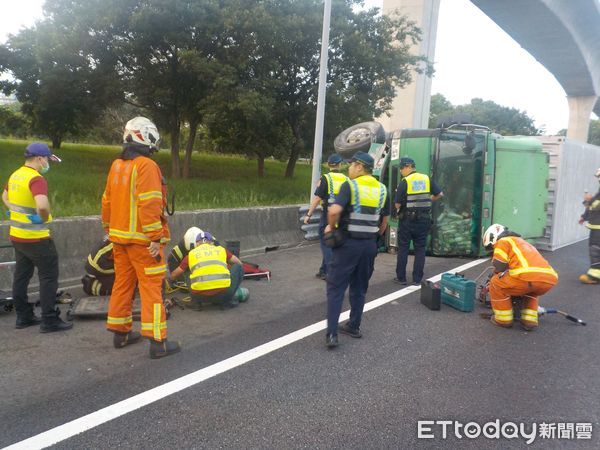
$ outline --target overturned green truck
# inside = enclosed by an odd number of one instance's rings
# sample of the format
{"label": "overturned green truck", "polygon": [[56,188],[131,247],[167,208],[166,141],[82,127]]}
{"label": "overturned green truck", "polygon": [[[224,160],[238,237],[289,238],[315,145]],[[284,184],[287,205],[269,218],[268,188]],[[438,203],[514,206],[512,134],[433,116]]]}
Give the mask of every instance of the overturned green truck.
{"label": "overturned green truck", "polygon": [[[367,151],[375,158],[374,173],[387,187],[392,197],[400,180],[399,163],[401,157],[408,156],[415,160],[418,171],[429,175],[444,190],[444,197],[434,204],[432,211],[432,228],[428,248],[430,254],[440,256],[481,256],[487,253],[481,243],[481,235],[490,224],[500,223],[516,231],[528,239],[544,237],[547,218],[547,208],[549,173],[548,155],[542,151],[542,144],[537,138],[520,136],[504,137],[483,126],[467,124],[437,129],[403,129],[387,134],[378,122],[365,122],[346,129],[336,138],[334,145],[337,152],[348,159],[358,150]],[[392,215],[386,238],[388,248],[397,247],[396,233],[398,220]]]}

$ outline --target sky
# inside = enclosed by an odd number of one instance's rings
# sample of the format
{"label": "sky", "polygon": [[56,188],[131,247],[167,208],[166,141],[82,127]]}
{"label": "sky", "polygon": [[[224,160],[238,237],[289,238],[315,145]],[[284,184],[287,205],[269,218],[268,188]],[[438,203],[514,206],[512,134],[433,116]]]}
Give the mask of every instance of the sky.
{"label": "sky", "polygon": [[[432,82],[432,94],[441,93],[454,105],[469,103],[471,99],[477,97],[526,112],[534,120],[537,128],[544,128],[547,134],[553,134],[568,126],[568,107],[565,92],[551,74],[490,19],[467,0],[441,0],[434,63],[436,72]],[[42,5],[44,0],[0,0],[0,42],[4,42],[9,33],[17,33],[21,28],[30,26],[42,17]],[[365,0],[367,6],[381,7],[384,0]]]}

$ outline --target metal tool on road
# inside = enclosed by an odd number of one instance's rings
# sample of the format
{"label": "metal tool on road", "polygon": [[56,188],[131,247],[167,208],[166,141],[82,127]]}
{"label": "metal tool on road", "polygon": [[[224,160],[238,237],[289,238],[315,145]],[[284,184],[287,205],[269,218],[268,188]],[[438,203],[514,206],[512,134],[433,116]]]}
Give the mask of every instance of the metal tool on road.
{"label": "metal tool on road", "polygon": [[[84,319],[91,319],[106,320],[108,313],[108,306],[110,295],[105,296],[88,296],[74,299],[66,313],[67,320],[71,321],[75,318]],[[141,315],[141,306],[139,297],[136,297],[133,301],[132,315],[134,320],[139,320]]]}
{"label": "metal tool on road", "polygon": [[540,306],[538,308],[538,315],[551,314],[556,313],[561,315],[567,319],[568,320],[579,324],[583,326],[584,326],[588,325],[584,321],[569,314],[563,311],[552,308],[547,308]]}

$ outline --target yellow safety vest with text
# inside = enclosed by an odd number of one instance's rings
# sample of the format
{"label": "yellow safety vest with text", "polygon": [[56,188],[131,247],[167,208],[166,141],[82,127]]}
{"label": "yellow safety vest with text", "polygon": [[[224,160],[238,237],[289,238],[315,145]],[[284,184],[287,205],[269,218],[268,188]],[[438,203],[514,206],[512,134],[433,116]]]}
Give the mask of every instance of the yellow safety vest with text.
{"label": "yellow safety vest with text", "polygon": [[350,237],[361,239],[375,237],[379,230],[380,213],[385,201],[387,192],[385,186],[370,175],[364,175],[348,181],[351,192],[351,198],[352,210],[349,215],[348,230]]}
{"label": "yellow safety vest with text", "polygon": [[226,251],[223,247],[210,244],[203,244],[189,251],[188,258],[190,274],[190,286],[192,291],[203,291],[216,289],[227,288],[231,285],[230,271],[227,262],[227,255]]}
{"label": "yellow safety vest with text", "polygon": [[428,176],[417,172],[414,172],[405,177],[407,185],[407,197],[406,210],[421,210],[430,209],[432,205],[430,190],[430,180]]}
{"label": "yellow safety vest with text", "polygon": [[7,186],[8,198],[10,213],[10,236],[22,239],[29,239],[33,240],[49,238],[51,234],[47,224],[53,219],[50,215],[46,223],[40,224],[34,224],[26,215],[33,214],[37,214],[35,199],[29,187],[30,182],[34,178],[41,176],[39,172],[34,169],[27,166],[22,166],[10,176]]}

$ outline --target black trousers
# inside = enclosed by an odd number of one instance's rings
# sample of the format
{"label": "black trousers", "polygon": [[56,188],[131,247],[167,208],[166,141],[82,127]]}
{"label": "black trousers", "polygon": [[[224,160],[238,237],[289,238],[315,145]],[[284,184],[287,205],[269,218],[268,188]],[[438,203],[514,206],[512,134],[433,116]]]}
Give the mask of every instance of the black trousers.
{"label": "black trousers", "polygon": [[12,294],[16,311],[18,317],[27,318],[33,314],[33,305],[28,302],[27,289],[36,267],[38,272],[40,291],[40,302],[43,319],[51,319],[56,317],[56,296],[58,285],[59,270],[58,265],[58,256],[55,245],[52,239],[45,239],[39,242],[30,243],[12,242],[15,252],[16,265],[12,288]]}
{"label": "black trousers", "polygon": [[410,245],[411,240],[413,242],[414,252],[414,261],[412,275],[413,282],[417,283],[421,283],[424,273],[427,239],[431,225],[431,219],[427,217],[423,217],[415,220],[405,218],[400,221],[397,234],[398,242],[398,247],[396,273],[398,280],[407,281],[406,270]]}

